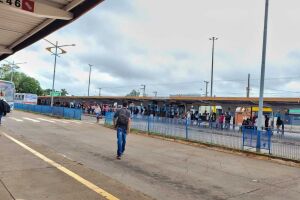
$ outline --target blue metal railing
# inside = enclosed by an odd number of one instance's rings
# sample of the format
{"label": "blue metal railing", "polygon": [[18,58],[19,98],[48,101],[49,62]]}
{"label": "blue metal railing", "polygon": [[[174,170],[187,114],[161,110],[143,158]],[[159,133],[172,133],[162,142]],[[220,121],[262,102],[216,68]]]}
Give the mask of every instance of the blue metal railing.
{"label": "blue metal railing", "polygon": [[81,120],[82,110],[80,109],[74,109],[62,107],[55,107],[39,105],[35,105],[23,104],[15,103],[14,106],[15,109],[18,110],[28,111],[41,114],[54,116],[61,117],[69,119],[74,119]]}
{"label": "blue metal railing", "polygon": [[[204,143],[213,144],[240,150],[248,150],[252,149],[267,150],[261,152],[284,158],[289,158],[295,160],[300,160],[300,135],[297,134],[291,135],[291,133],[279,134],[271,130],[257,131],[256,127],[236,126],[233,124],[228,124],[221,127],[217,122],[195,121],[185,119],[138,115],[133,115],[132,118],[131,128],[150,133],[185,139],[193,141],[199,141]],[[110,112],[106,113],[105,123],[112,125],[114,113]]]}
{"label": "blue metal railing", "polygon": [[270,155],[271,151],[271,138],[272,134],[271,130],[257,130],[257,127],[253,126],[244,126],[242,127],[243,139],[243,147],[245,147],[256,148],[257,150],[264,149],[268,150]]}

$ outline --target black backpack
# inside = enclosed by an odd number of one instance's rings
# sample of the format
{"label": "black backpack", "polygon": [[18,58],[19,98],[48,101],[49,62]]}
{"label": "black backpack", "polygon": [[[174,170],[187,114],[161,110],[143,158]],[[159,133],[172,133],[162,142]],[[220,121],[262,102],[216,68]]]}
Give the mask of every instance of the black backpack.
{"label": "black backpack", "polygon": [[5,101],[3,101],[4,105],[4,108],[6,113],[10,113],[11,109],[9,104]]}
{"label": "black backpack", "polygon": [[10,108],[9,104],[5,101],[4,100],[0,100],[0,106],[3,113],[3,116],[7,116],[5,115],[10,112]]}
{"label": "black backpack", "polygon": [[117,121],[117,125],[120,126],[127,126],[129,121],[129,117],[125,114],[127,114],[127,110],[125,109],[121,109],[119,112],[118,118]]}

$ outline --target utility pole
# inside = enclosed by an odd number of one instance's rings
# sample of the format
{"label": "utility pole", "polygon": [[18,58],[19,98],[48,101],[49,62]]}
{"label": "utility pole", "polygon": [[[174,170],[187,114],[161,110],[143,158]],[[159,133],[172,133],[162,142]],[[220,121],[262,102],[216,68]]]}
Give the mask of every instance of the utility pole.
{"label": "utility pole", "polygon": [[247,98],[251,97],[250,96],[250,74],[248,74],[248,84],[246,88],[247,94]]}
{"label": "utility pole", "polygon": [[143,91],[143,97],[147,96],[146,95],[146,90],[145,92],[146,88],[146,85],[142,84],[141,86],[143,87],[141,88]]}
{"label": "utility pole", "polygon": [[157,97],[157,93],[159,92],[155,91],[153,92],[155,96],[156,97]]}
{"label": "utility pole", "polygon": [[19,69],[21,67],[17,66],[21,64],[26,64],[26,62],[21,63],[17,63],[13,62],[15,61],[11,62],[5,60],[5,62],[9,63],[5,66],[8,66],[10,68],[11,72],[11,82],[13,82],[13,78],[14,72],[15,69]]}
{"label": "utility pole", "polygon": [[98,88],[99,90],[99,96],[101,96],[101,92],[102,88]]}
{"label": "utility pole", "polygon": [[205,96],[208,97],[208,86],[209,82],[208,81],[204,81],[204,82],[206,85],[206,89]]}
{"label": "utility pole", "polygon": [[89,95],[90,91],[90,86],[91,74],[92,66],[94,65],[89,64],[89,76],[88,89],[88,96],[91,96]]}
{"label": "utility pole", "polygon": [[258,130],[262,130],[263,122],[263,112],[264,94],[264,89],[265,71],[266,55],[267,41],[268,23],[269,4],[269,0],[266,0],[265,3],[265,11],[264,26],[263,41],[262,58],[261,73],[260,84],[260,88],[259,105],[258,120],[258,124],[257,126]]}
{"label": "utility pole", "polygon": [[[213,97],[213,81],[214,65],[214,59],[215,45],[215,41],[219,39],[215,37],[213,37],[209,39],[212,40],[212,58],[211,73],[211,83],[210,81],[211,85],[210,96]],[[212,114],[212,106],[210,106],[210,114]]]}
{"label": "utility pole", "polygon": [[[58,41],[57,40],[55,44],[46,39],[43,39],[52,45],[51,47],[48,47],[45,49],[51,53],[55,56],[54,63],[53,81],[52,84],[51,101],[51,107],[53,107],[54,100],[54,96],[53,96],[55,91],[54,90],[55,81],[56,71],[57,57],[59,57],[59,55],[67,53],[64,49],[61,48],[64,47],[75,46],[75,44],[67,45],[58,45]],[[55,49],[54,52],[50,51],[54,48]],[[58,48],[61,52],[59,54],[58,50]]]}
{"label": "utility pole", "polygon": [[214,59],[215,45],[215,41],[219,39],[217,37],[213,37],[209,39],[212,40],[212,58],[211,73],[211,87],[210,96],[213,97],[213,81],[214,65]]}

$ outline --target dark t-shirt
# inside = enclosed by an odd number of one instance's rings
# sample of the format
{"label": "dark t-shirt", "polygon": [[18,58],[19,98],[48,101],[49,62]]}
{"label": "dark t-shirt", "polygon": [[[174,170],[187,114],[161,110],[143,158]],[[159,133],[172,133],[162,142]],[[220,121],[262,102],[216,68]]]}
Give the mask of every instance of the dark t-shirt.
{"label": "dark t-shirt", "polygon": [[277,119],[276,125],[279,126],[281,126],[283,123],[284,122],[280,119]]}
{"label": "dark t-shirt", "polygon": [[[117,110],[114,116],[114,119],[118,118],[120,114],[120,112],[125,112],[125,114],[128,118],[129,120],[131,115],[129,110],[125,108],[123,108],[118,110]],[[117,128],[121,128],[126,129],[128,128],[128,124],[126,125],[121,125],[117,123],[116,126]]]}

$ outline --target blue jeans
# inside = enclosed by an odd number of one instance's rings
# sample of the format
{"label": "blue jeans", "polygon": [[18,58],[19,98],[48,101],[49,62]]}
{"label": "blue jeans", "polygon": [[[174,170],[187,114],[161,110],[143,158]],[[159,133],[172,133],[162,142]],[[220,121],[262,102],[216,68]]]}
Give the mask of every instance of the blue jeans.
{"label": "blue jeans", "polygon": [[117,155],[120,156],[121,156],[125,150],[126,140],[126,138],[127,130],[123,128],[117,128],[117,146],[118,144]]}

